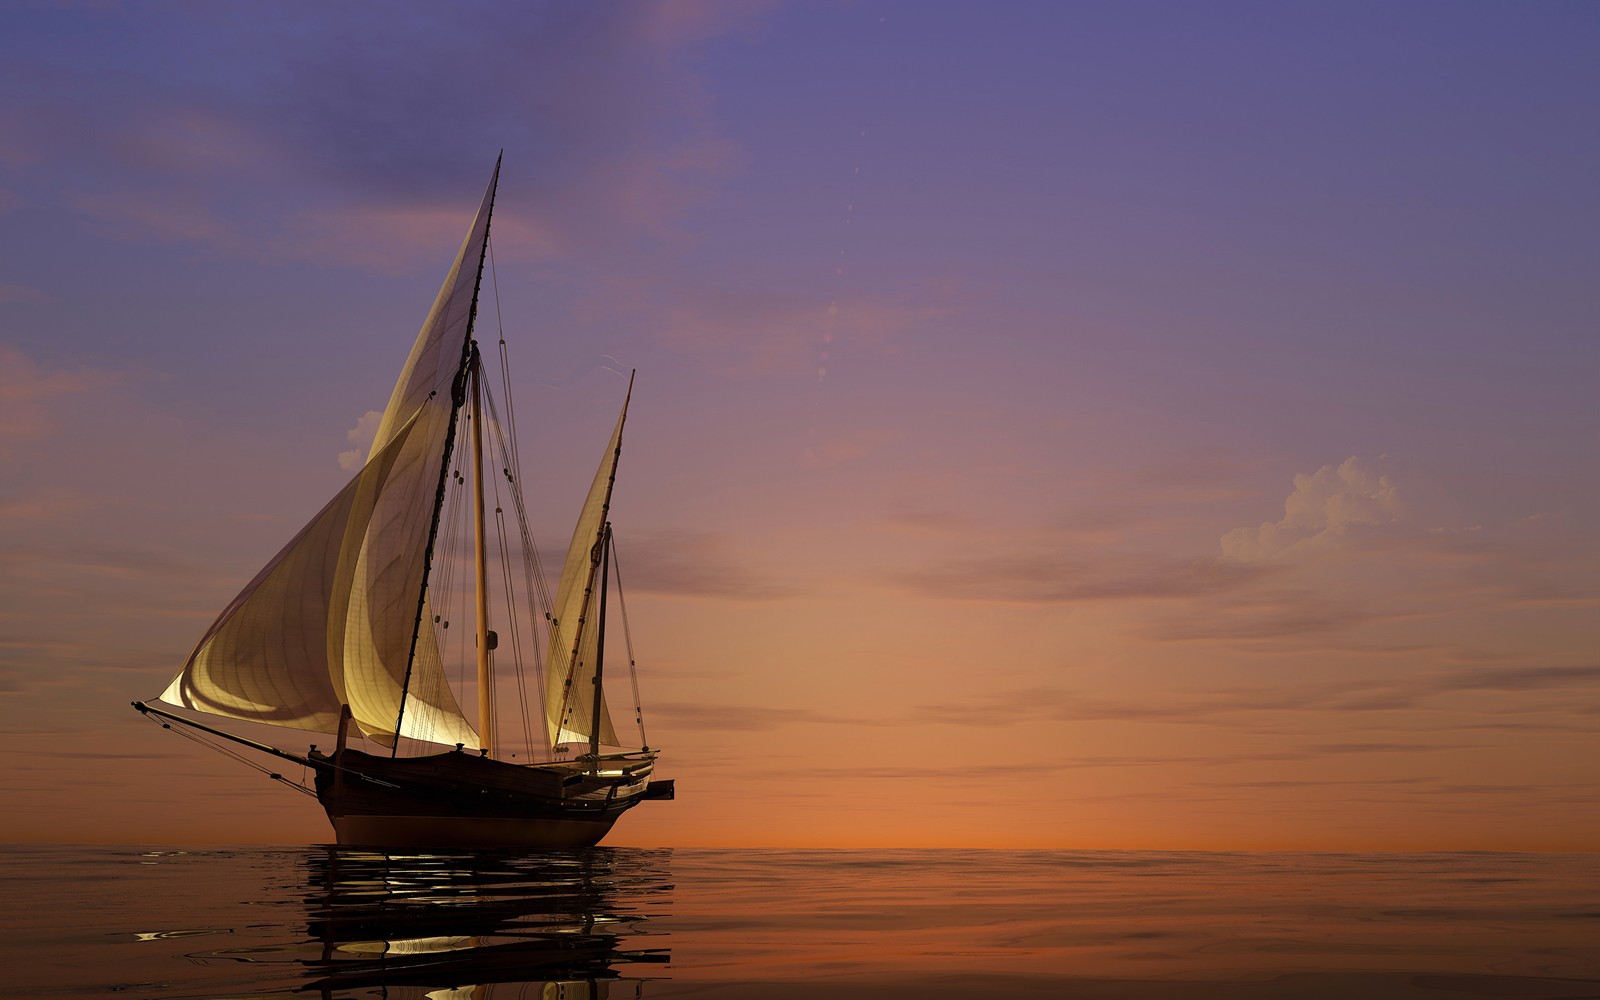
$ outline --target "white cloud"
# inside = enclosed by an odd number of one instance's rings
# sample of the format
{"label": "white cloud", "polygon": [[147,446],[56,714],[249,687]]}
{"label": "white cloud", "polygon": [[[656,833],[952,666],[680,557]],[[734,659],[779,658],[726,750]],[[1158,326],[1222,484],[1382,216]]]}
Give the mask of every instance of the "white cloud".
{"label": "white cloud", "polygon": [[348,431],[346,436],[353,448],[339,454],[339,462],[341,469],[350,472],[358,471],[365,464],[369,450],[375,438],[382,419],[382,412],[369,409],[358,421],[354,428]]}
{"label": "white cloud", "polygon": [[1221,544],[1224,555],[1239,560],[1258,560],[1272,557],[1291,549],[1333,541],[1356,527],[1392,524],[1402,516],[1402,505],[1393,480],[1360,457],[1352,456],[1336,467],[1328,465],[1311,474],[1296,474],[1293,491],[1285,501],[1283,518],[1276,522],[1264,522],[1257,528],[1237,528],[1223,536]]}

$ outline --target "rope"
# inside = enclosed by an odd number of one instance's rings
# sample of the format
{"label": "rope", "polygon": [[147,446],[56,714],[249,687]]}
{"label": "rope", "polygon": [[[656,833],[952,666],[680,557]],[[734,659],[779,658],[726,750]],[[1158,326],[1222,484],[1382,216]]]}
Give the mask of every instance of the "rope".
{"label": "rope", "polygon": [[[511,643],[514,667],[513,671],[517,686],[525,748],[530,754],[534,745],[530,726],[524,662],[521,650],[521,631],[518,616],[514,613],[509,616]],[[503,510],[497,501],[495,515],[497,536],[503,584],[508,596],[508,604],[515,606],[515,589],[510,563]]]}
{"label": "rope", "polygon": [[[516,433],[509,400],[506,420],[501,419],[496,398],[486,390],[485,400],[494,432],[490,438],[492,450],[499,457],[503,474],[507,481],[517,523],[522,555],[524,583],[528,597],[527,612],[530,621],[537,621],[541,608],[549,609],[553,606],[538,549],[533,539],[524,496],[520,489],[515,444]],[[518,631],[518,684],[523,697],[525,729],[530,753],[544,742],[535,743],[527,708],[529,703],[526,693],[526,659],[520,655],[520,631]],[[535,628],[530,634],[533,649],[534,685],[543,690],[543,649],[540,642],[539,630]],[[508,580],[510,576],[509,540],[502,526],[502,558]],[[501,347],[504,385],[509,389],[509,361],[503,341]],[[552,625],[550,642],[559,643],[560,625]],[[508,598],[514,603],[515,587],[508,582]],[[504,509],[497,506],[497,519],[504,525]],[[553,621],[548,609],[543,616]],[[496,497],[500,496],[497,480]],[[511,440],[505,435],[508,428]]]}
{"label": "rope", "polygon": [[620,564],[613,535],[610,542],[613,572],[616,580],[616,589],[619,611],[622,619],[632,687],[637,724],[640,736],[641,748],[647,750],[648,746],[642,716],[642,702],[638,683],[635,656],[630,627],[624,597]]}
{"label": "rope", "polygon": [[529,721],[528,700],[521,640],[520,616],[516,614],[517,598],[504,514],[500,493],[500,483],[497,478],[494,482],[495,506],[494,510],[497,548],[501,577],[508,609],[508,627],[513,659],[513,673],[516,681],[525,748],[531,754],[533,747],[533,739]]}
{"label": "rope", "polygon": [[[552,615],[553,604],[538,548],[533,539],[525,499],[520,488],[521,472],[508,351],[504,331],[493,237],[487,239],[487,257],[501,366],[501,383],[506,402],[505,420],[501,419],[496,398],[487,384],[480,382],[486,415],[466,415],[466,419],[487,419],[487,426],[479,426],[508,484],[521,549],[528,621],[537,622],[540,615],[551,622],[550,641],[559,646],[561,630]],[[510,556],[512,542],[507,527],[499,477],[494,477],[496,547],[509,621],[507,629],[521,709],[522,731],[530,756],[543,744],[544,719],[537,720],[539,743],[535,743],[527,664],[532,659],[534,687],[543,691],[544,652],[540,628],[533,628],[529,636],[533,657],[524,656],[516,576]],[[457,661],[457,689],[464,688],[467,658],[451,651],[447,627],[451,617],[451,597],[459,599],[461,620],[466,620],[470,593],[455,584],[462,530],[460,513],[463,484],[457,467],[448,483],[443,537],[431,592],[441,599],[432,605],[436,617],[435,636],[443,659],[452,656]],[[496,694],[491,684],[489,699],[498,717]]]}
{"label": "rope", "polygon": [[[533,747],[529,719],[524,660],[522,652],[520,617],[517,611],[517,597],[506,531],[500,480],[495,476],[493,483],[496,552],[507,611],[508,630],[513,658],[513,674],[517,685],[521,724],[526,747],[530,752]],[[488,387],[480,384],[485,408],[491,411],[490,423],[497,433],[489,436],[490,458],[495,460],[499,424],[498,415],[493,413],[493,397]],[[500,455],[499,460],[504,468],[504,456]]]}
{"label": "rope", "polygon": [[[429,588],[429,605],[437,621],[430,623],[442,665],[454,662],[456,666],[455,687],[458,691],[465,682],[464,658],[452,654],[448,624],[453,620],[466,620],[465,593],[456,589],[454,582],[460,562],[460,536],[463,519],[459,513],[464,485],[458,469],[452,470],[441,520],[443,530],[439,544],[435,547],[434,579]],[[460,608],[451,608],[452,596],[460,602]]]}
{"label": "rope", "polygon": [[[521,477],[519,468],[513,405],[509,398],[509,363],[503,342],[501,348],[502,364],[508,397],[506,421],[501,421],[494,396],[486,391],[485,399],[493,420],[495,435],[491,439],[502,458],[502,472],[512,487],[511,494],[513,499],[526,561],[525,570],[529,578],[529,593],[536,596],[541,606],[548,608],[551,602],[540,556],[529,527],[525,501],[519,486]],[[511,433],[509,443],[504,432],[508,427]]]}
{"label": "rope", "polygon": [[227,746],[213,742],[197,732],[184,728],[174,728],[173,723],[161,721],[157,716],[144,716],[163,728],[206,748],[221,754],[265,775],[269,778],[315,798],[316,794],[313,789],[284,777],[282,774],[275,772]]}

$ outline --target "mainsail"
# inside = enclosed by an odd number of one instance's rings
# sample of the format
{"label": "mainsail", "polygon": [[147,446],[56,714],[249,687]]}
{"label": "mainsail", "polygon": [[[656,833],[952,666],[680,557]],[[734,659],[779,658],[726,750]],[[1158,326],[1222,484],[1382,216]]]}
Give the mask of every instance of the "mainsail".
{"label": "mainsail", "polygon": [[370,739],[391,746],[405,699],[401,735],[433,743],[478,745],[477,735],[463,715],[445,679],[431,623],[417,629],[440,482],[460,394],[498,173],[498,163],[480,209],[422,328],[385,411],[365,467],[241,592],[211,627],[160,699],[175,705],[230,718],[319,732],[337,732],[341,705],[349,704],[354,721]]}
{"label": "mainsail", "polygon": [[602,530],[606,522],[631,388],[629,394],[586,498],[567,553],[555,602],[545,679],[544,700],[548,733],[552,746],[569,742],[587,742],[597,733],[601,744],[619,746],[602,691],[596,714],[595,671],[598,636],[594,591],[601,558]]}

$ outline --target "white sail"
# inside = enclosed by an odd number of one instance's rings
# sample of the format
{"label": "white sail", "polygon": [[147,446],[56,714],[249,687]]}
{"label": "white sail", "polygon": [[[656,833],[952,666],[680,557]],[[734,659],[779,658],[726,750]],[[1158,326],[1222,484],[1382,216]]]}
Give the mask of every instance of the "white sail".
{"label": "white sail", "polygon": [[552,745],[571,742],[588,742],[597,731],[602,744],[619,746],[602,691],[596,723],[594,675],[598,630],[594,627],[598,613],[598,572],[601,558],[600,541],[607,514],[627,409],[626,401],[583,506],[564,564],[555,602],[546,670],[544,699],[548,734]]}
{"label": "white sail", "polygon": [[161,699],[172,704],[226,717],[321,732],[336,732],[341,704],[349,704],[355,722],[368,737],[391,746],[399,719],[401,735],[435,743],[478,743],[445,680],[430,622],[417,626],[440,479],[452,424],[453,398],[464,364],[498,168],[484,201],[425,322],[393,392],[365,467],[251,582],[214,623]]}

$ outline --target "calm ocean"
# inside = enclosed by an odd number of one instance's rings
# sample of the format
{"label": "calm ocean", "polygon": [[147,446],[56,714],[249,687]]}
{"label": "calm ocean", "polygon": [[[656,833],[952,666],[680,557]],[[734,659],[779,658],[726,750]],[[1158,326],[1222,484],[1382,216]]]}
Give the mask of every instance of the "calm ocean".
{"label": "calm ocean", "polygon": [[1518,854],[1288,854],[1014,851],[784,851],[603,849],[562,853],[386,855],[331,848],[178,850],[68,847],[0,847],[5,905],[0,941],[0,994],[22,997],[231,998],[295,997],[460,1000],[707,997],[727,1000],[992,997],[1145,998],[1600,998],[1600,856]]}

